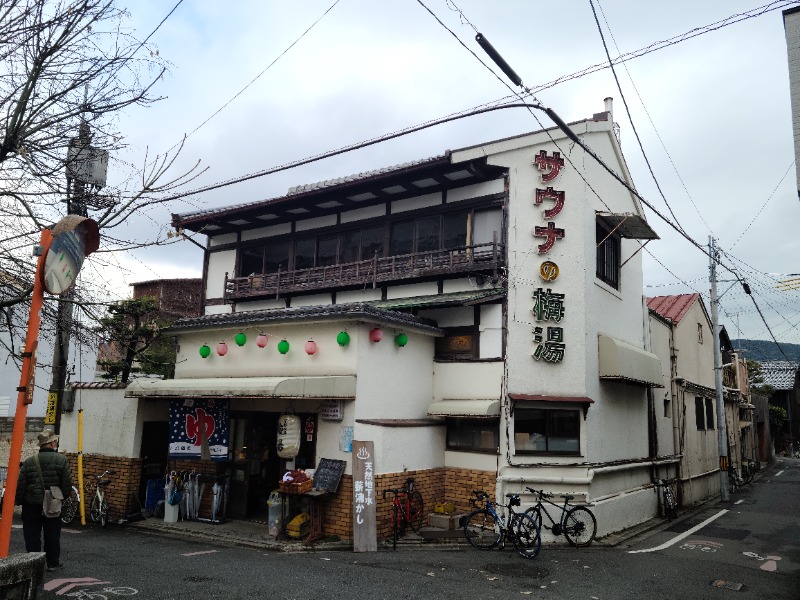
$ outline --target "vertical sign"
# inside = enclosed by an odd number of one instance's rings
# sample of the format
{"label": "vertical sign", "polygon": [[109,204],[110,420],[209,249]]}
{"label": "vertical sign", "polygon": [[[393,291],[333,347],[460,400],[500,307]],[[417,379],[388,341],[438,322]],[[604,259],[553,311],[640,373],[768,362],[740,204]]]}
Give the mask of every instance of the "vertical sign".
{"label": "vertical sign", "polygon": [[353,546],[354,552],[360,552],[377,551],[376,509],[375,502],[374,475],[374,443],[370,441],[352,441],[353,489]]}
{"label": "vertical sign", "polygon": [[44,421],[45,425],[54,425],[56,421],[57,402],[58,396],[57,392],[53,391],[49,391],[47,398],[47,403]]}
{"label": "vertical sign", "polygon": [[227,460],[229,429],[229,403],[227,399],[179,399],[170,401],[170,421],[169,458],[208,459],[222,461]]}

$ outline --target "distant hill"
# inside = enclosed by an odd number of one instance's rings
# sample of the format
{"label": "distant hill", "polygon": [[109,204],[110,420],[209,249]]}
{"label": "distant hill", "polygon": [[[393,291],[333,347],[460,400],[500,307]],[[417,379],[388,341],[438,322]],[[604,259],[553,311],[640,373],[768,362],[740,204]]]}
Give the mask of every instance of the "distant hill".
{"label": "distant hill", "polygon": [[781,343],[780,346],[784,354],[782,354],[778,347],[773,341],[740,339],[732,340],[733,348],[744,350],[741,355],[746,359],[754,360],[758,362],[787,360],[800,362],[800,344]]}

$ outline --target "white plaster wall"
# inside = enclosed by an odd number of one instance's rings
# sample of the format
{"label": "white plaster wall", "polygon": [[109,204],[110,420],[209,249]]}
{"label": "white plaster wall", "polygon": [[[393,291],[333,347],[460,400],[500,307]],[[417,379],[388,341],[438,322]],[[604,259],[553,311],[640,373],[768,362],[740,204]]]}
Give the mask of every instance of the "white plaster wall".
{"label": "white plaster wall", "polygon": [[486,304],[480,306],[479,349],[481,359],[503,358],[503,329],[502,308],[502,304]]}
{"label": "white plaster wall", "polygon": [[[252,326],[239,329],[224,329],[202,332],[187,332],[178,336],[179,345],[175,378],[250,377],[285,376],[352,375],[356,373],[356,356],[358,351],[360,326],[353,328],[337,323],[316,323],[314,324]],[[347,329],[351,336],[351,343],[345,347],[338,346],[336,336],[343,329]],[[311,338],[317,343],[318,353],[312,356],[307,355],[304,349],[305,343]],[[259,348],[256,344],[256,336],[263,331],[270,337],[266,348]],[[284,356],[277,351],[277,344],[284,338],[290,343],[290,351]],[[234,343],[234,336],[241,331],[247,335],[247,343],[241,348]],[[229,347],[226,356],[219,356],[216,351],[217,343],[224,339]],[[198,348],[207,343],[211,349],[211,355],[205,359],[200,356]],[[368,330],[362,333],[367,343]]]}
{"label": "white plaster wall", "polygon": [[228,244],[236,242],[237,238],[237,233],[229,233],[227,234],[222,234],[209,237],[209,247],[213,247],[221,245]]}
{"label": "white plaster wall", "polygon": [[206,315],[225,314],[229,314],[233,312],[232,305],[226,305],[206,305],[205,307],[204,314]]}
{"label": "white plaster wall", "polygon": [[336,294],[336,303],[340,304],[371,301],[381,299],[381,289],[366,288],[366,289],[357,290],[339,291]]}
{"label": "white plaster wall", "polygon": [[304,295],[292,297],[291,302],[291,307],[317,306],[331,305],[331,293],[322,293],[320,294]]}
{"label": "white plaster wall", "polygon": [[385,427],[356,423],[354,439],[374,441],[376,474],[393,473],[401,473],[406,471],[438,468],[444,465],[445,426],[405,427]]}
{"label": "white plaster wall", "polygon": [[385,205],[381,204],[361,208],[343,212],[340,215],[341,223],[347,223],[383,216],[386,214],[386,210]]}
{"label": "white plaster wall", "polygon": [[141,419],[139,415],[139,400],[134,398],[124,398],[124,389],[77,389],[74,412],[61,415],[61,428],[60,449],[65,452],[77,452],[79,407],[83,409],[83,453],[122,457],[139,457],[141,442]]}
{"label": "white plaster wall", "polygon": [[411,284],[406,285],[390,286],[387,289],[387,299],[392,299],[432,295],[436,295],[438,291],[438,287],[436,282],[427,282],[423,283]]}
{"label": "white plaster wall", "polygon": [[400,213],[438,205],[442,203],[442,192],[437,192],[413,197],[392,202],[391,207],[392,214]]}
{"label": "white plaster wall", "polygon": [[[679,350],[677,358],[677,375],[697,384],[710,388],[715,388],[715,380],[713,366],[713,339],[709,318],[698,300],[691,307],[675,328],[675,345]],[[699,343],[698,324],[702,327],[702,344]]]}
{"label": "white plaster wall", "polygon": [[446,202],[451,203],[492,194],[503,193],[505,186],[505,180],[502,178],[494,180],[453,189],[447,192]]}
{"label": "white plaster wall", "polygon": [[[243,312],[263,310],[283,309],[286,308],[285,299],[281,298],[282,299],[274,299],[250,301],[240,301],[236,303],[236,312]],[[210,314],[207,309],[206,314]],[[230,307],[232,305],[225,305]]]}
{"label": "white plaster wall", "polygon": [[256,229],[246,230],[242,232],[241,237],[242,241],[248,241],[263,238],[291,233],[291,223],[282,223]]}
{"label": "white plaster wall", "polygon": [[[495,472],[498,467],[498,457],[496,454],[449,451],[445,451],[445,467]],[[487,492],[492,492],[495,490],[487,490]]]}
{"label": "white plaster wall", "polygon": [[296,231],[307,231],[318,228],[336,225],[337,219],[337,214],[331,214],[318,217],[300,220],[297,220],[295,226]]}
{"label": "white plaster wall", "polygon": [[222,298],[224,294],[225,273],[228,273],[231,278],[235,273],[235,262],[236,254],[235,250],[227,250],[208,254],[209,260],[206,281],[206,298]]}
{"label": "white plaster wall", "polygon": [[479,291],[487,288],[492,286],[488,281],[482,285],[478,285],[474,278],[468,276],[457,279],[448,279],[443,282],[443,293],[445,293]]}
{"label": "white plaster wall", "polygon": [[[653,399],[654,397],[658,447],[658,455],[667,455],[675,453],[675,432],[674,427],[678,425],[673,417],[673,412],[677,405],[677,399],[674,394],[673,385],[671,380],[670,365],[671,345],[670,338],[671,327],[657,318],[649,317],[651,351],[658,356],[661,361],[663,388],[652,388]],[[665,400],[669,400],[669,407],[665,410]]]}
{"label": "white plaster wall", "polygon": [[435,401],[446,399],[502,399],[502,389],[503,365],[502,361],[492,362],[469,363],[465,362],[438,362],[433,365],[434,382],[433,395]]}

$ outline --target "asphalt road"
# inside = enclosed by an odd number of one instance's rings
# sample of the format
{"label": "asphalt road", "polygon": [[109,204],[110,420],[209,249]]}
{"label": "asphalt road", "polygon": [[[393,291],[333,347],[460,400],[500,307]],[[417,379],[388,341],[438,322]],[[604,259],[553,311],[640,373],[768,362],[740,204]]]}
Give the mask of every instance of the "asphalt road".
{"label": "asphalt road", "polygon": [[[522,559],[511,548],[481,552],[468,547],[421,546],[359,554],[346,551],[291,553],[222,546],[178,537],[162,537],[124,526],[65,528],[62,541],[64,569],[48,575],[38,598],[81,598],[98,600],[129,596],[145,599],[182,600],[207,599],[372,599],[435,598],[439,599],[532,597],[537,598],[599,600],[680,598],[733,600],[800,599],[800,460],[780,459],[754,482],[733,495],[730,504],[710,503],[659,530],[613,547],[594,546],[578,550],[562,546],[546,546],[534,561]],[[14,524],[11,553],[23,551],[21,530]]]}

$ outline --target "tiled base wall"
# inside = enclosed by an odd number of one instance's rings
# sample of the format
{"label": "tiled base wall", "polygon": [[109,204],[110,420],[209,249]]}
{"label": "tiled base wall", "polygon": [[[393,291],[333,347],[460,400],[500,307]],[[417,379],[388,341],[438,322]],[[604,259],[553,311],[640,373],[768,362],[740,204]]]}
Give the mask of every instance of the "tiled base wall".
{"label": "tiled base wall", "polygon": [[[106,499],[110,507],[109,516],[110,520],[117,520],[139,509],[135,498],[139,491],[139,487],[141,468],[141,459],[103,456],[102,455],[84,454],[82,463],[83,477],[85,486],[94,481],[94,476],[99,475],[106,470],[114,470],[116,474],[105,476],[112,482],[106,489]],[[71,466],[73,483],[78,487],[77,454],[66,454]],[[87,494],[83,493],[87,520],[92,497]]]}

